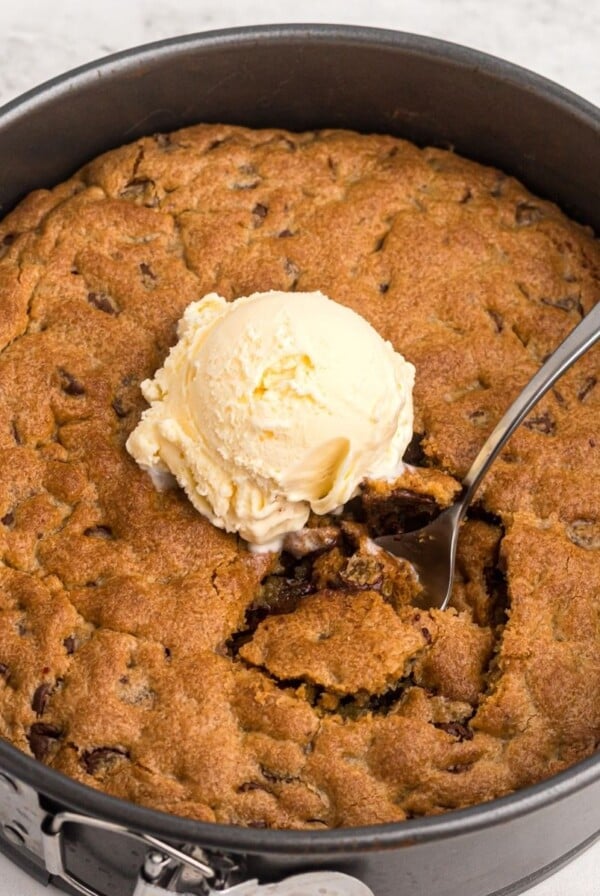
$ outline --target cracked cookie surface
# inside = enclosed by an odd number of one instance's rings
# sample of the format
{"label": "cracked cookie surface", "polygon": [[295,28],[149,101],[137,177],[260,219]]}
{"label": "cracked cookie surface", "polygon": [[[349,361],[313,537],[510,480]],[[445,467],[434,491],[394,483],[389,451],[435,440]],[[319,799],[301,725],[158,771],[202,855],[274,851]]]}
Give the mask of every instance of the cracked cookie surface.
{"label": "cracked cookie surface", "polygon": [[[262,827],[315,828],[385,822],[472,805],[541,779],[594,752],[600,740],[600,576],[599,351],[593,349],[572,368],[518,430],[489,474],[462,530],[452,610],[424,612],[410,606],[417,584],[408,567],[375,550],[367,536],[420,525],[454,499],[461,478],[498,417],[548,354],[600,297],[600,247],[591,234],[502,174],[438,149],[421,149],[395,138],[331,131],[303,134],[201,125],[110,151],[55,188],[32,193],[0,225],[0,736],[70,776],[118,796],[188,817]],[[200,517],[179,490],[159,493],[123,447],[145,406],[138,385],[163,363],[185,305],[213,290],[229,298],[267,289],[321,291],[360,312],[416,366],[415,436],[405,459],[413,466],[395,483],[368,483],[340,517],[311,518],[308,529],[287,539],[282,555],[256,555]]]}

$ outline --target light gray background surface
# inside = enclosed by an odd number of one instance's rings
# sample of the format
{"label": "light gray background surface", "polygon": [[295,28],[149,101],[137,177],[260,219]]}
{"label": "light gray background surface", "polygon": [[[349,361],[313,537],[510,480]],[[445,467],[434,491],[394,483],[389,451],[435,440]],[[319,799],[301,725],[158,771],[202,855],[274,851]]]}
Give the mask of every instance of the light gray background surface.
{"label": "light gray background surface", "polygon": [[[441,38],[489,52],[549,77],[600,106],[600,0],[455,0],[306,0],[302,5],[288,0],[139,0],[52,0],[12,0],[2,4],[0,32],[0,105],[52,77],[87,61],[138,44],[186,33],[232,26],[281,22],[321,22],[358,24],[392,28]],[[530,890],[526,896],[600,896],[600,840],[589,850],[551,878]],[[0,896],[58,896],[58,890],[37,885],[0,855]]]}

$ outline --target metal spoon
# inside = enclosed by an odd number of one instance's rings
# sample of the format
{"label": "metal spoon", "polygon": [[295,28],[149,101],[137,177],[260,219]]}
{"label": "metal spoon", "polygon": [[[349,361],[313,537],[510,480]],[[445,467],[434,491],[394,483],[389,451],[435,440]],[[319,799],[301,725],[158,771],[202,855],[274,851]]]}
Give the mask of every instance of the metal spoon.
{"label": "metal spoon", "polygon": [[484,444],[463,481],[463,491],[459,500],[441,513],[430,523],[420,529],[404,534],[384,536],[374,539],[375,543],[395,556],[406,559],[414,567],[423,589],[415,603],[423,609],[437,608],[445,609],[451,596],[460,524],[483,477],[511,435],[538,401],[581,355],[600,339],[600,302],[579,323],[539,369],[505,413]]}

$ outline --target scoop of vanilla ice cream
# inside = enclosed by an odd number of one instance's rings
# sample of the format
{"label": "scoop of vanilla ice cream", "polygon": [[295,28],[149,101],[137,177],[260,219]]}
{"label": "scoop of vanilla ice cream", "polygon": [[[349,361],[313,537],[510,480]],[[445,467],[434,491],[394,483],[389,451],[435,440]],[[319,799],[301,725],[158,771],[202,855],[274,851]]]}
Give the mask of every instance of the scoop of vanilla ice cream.
{"label": "scoop of vanilla ice cream", "polygon": [[394,477],[401,471],[403,454],[412,436],[412,391],[415,370],[360,315],[319,293],[287,293],[272,291],[240,298],[231,303],[214,293],[188,306],[178,326],[179,340],[154,378],[142,382],[142,391],[150,406],[126,443],[130,454],[159,481],[168,472],[172,473],[197,509],[217,526],[239,534],[258,549],[277,549],[284,534],[304,527],[311,509],[320,515],[334,510],[352,497],[363,479]]}

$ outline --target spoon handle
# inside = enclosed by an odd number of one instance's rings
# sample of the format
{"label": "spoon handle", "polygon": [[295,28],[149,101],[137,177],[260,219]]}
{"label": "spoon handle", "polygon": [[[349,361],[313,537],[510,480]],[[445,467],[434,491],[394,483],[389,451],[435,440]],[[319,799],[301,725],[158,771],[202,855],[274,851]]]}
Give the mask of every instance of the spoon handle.
{"label": "spoon handle", "polygon": [[462,517],[482,479],[489,467],[512,434],[538,401],[569,368],[574,362],[600,339],[600,301],[591,310],[570,333],[536,373],[504,414],[484,444],[463,481],[465,491],[460,503]]}

